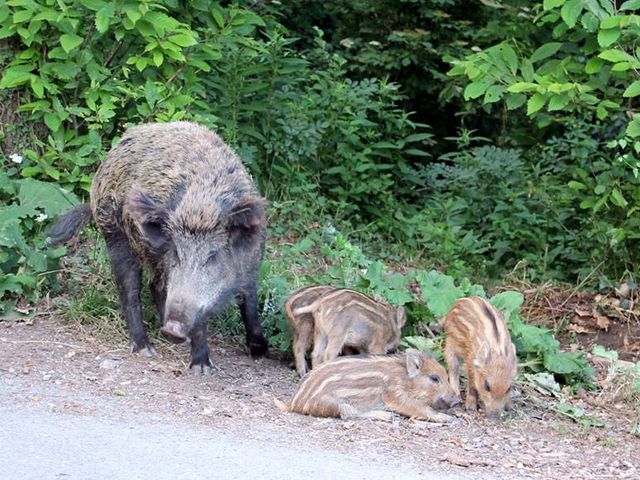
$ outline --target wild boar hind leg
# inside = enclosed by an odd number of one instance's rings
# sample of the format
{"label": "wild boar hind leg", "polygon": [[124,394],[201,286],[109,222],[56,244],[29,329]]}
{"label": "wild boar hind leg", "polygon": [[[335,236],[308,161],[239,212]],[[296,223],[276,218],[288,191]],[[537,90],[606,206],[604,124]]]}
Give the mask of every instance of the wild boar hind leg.
{"label": "wild boar hind leg", "polygon": [[244,290],[239,296],[238,301],[242,318],[244,322],[246,334],[246,343],[252,356],[265,356],[268,352],[268,342],[263,332],[258,316],[258,307],[257,288],[255,285]]}
{"label": "wild boar hind leg", "polygon": [[131,249],[128,240],[122,232],[105,234],[105,239],[115,281],[117,286],[122,312],[126,319],[133,352],[138,352],[144,356],[151,357],[155,354],[155,349],[149,340],[143,323],[140,297],[141,279],[141,266],[139,260]]}
{"label": "wild boar hind leg", "polygon": [[360,411],[350,404],[346,403],[340,403],[338,407],[341,419],[354,419],[358,418],[365,419],[372,419],[384,421],[393,421],[394,415],[392,412],[383,410],[373,410],[362,412]]}

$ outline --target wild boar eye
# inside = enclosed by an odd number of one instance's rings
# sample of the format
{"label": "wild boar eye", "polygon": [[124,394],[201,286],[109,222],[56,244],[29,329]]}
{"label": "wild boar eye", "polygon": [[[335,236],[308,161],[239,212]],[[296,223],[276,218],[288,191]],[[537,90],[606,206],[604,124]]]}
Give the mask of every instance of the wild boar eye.
{"label": "wild boar eye", "polygon": [[491,392],[491,389],[489,384],[487,380],[485,380],[484,383],[484,387],[487,392]]}
{"label": "wild boar eye", "polygon": [[217,252],[215,251],[211,251],[213,252],[210,252],[207,258],[206,263],[209,264],[215,262],[215,261],[217,257]]}
{"label": "wild boar eye", "polygon": [[437,384],[438,383],[440,383],[441,379],[438,375],[430,375],[430,377],[429,377],[431,381]]}

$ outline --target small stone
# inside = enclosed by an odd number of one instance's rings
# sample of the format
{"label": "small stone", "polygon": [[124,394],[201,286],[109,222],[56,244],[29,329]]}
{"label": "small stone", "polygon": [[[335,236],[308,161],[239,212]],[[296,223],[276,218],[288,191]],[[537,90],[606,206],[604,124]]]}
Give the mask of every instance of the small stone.
{"label": "small stone", "polygon": [[43,378],[44,381],[49,381],[52,377],[52,375],[50,374],[43,374],[42,378]]}
{"label": "small stone", "polygon": [[111,370],[119,367],[121,361],[119,360],[105,359],[100,363],[99,367],[100,369]]}

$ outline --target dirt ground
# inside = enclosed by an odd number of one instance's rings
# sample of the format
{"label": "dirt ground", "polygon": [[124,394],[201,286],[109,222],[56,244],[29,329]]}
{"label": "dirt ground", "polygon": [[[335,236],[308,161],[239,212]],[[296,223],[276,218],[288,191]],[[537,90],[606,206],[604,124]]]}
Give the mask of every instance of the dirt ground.
{"label": "dirt ground", "polygon": [[[610,403],[599,407],[590,405],[589,396],[572,400],[603,422],[605,427],[590,427],[559,416],[542,406],[550,399],[526,392],[516,404],[518,415],[504,422],[491,422],[478,415],[468,415],[459,410],[453,412],[463,420],[461,425],[449,426],[398,418],[393,422],[322,419],[283,413],[274,407],[273,398],[289,400],[296,389],[297,377],[285,362],[273,359],[251,360],[240,345],[212,343],[212,359],[215,365],[213,375],[197,376],[187,370],[188,349],[163,343],[158,345],[158,355],[152,360],[129,354],[125,344],[105,341],[98,333],[52,316],[40,316],[28,321],[0,320],[0,379],[14,379],[27,386],[28,394],[13,396],[18,405],[45,402],[53,409],[80,415],[98,412],[118,398],[120,411],[129,414],[164,416],[172,423],[214,425],[250,436],[253,426],[268,426],[275,434],[291,438],[295,444],[309,444],[341,452],[367,452],[419,466],[423,471],[451,473],[466,477],[567,479],[636,478],[640,475],[640,438],[628,433],[634,420],[632,410],[623,404]],[[46,391],[59,392],[47,398]]]}

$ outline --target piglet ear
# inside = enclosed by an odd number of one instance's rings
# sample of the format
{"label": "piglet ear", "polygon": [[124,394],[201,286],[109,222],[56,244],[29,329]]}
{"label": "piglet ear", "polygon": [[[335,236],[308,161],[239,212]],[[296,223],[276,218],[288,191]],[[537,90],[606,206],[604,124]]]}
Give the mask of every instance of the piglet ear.
{"label": "piglet ear", "polygon": [[407,349],[405,352],[406,367],[409,378],[413,378],[417,376],[420,372],[424,359],[420,351],[413,349]]}
{"label": "piglet ear", "polygon": [[244,199],[233,208],[228,214],[228,226],[230,230],[243,230],[247,233],[257,232],[266,223],[265,214],[265,204],[264,199],[257,197],[249,197]]}
{"label": "piglet ear", "polygon": [[138,227],[146,243],[155,250],[159,250],[166,246],[170,240],[169,236],[166,231],[166,225],[169,214],[165,207],[155,200],[144,190],[138,187],[134,187],[130,192],[126,199],[124,206],[124,210],[133,220]]}

